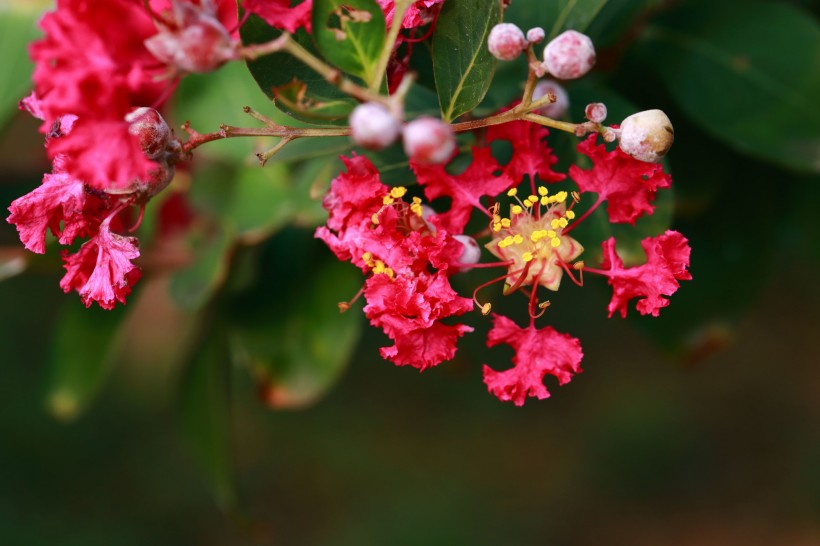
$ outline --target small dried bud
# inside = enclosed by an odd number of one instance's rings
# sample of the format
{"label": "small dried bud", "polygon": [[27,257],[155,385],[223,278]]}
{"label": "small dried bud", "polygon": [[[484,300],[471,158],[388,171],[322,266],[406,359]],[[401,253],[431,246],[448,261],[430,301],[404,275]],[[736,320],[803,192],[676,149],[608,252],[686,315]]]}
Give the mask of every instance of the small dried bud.
{"label": "small dried bud", "polygon": [[516,58],[527,48],[528,44],[522,30],[517,26],[511,23],[500,23],[493,27],[488,38],[488,47],[491,54],[497,59],[504,61],[510,61]]}
{"label": "small dried bud", "polygon": [[585,111],[585,117],[590,121],[596,123],[602,123],[606,119],[607,113],[607,107],[602,103],[591,103],[586,106]]}
{"label": "small dried bud", "polygon": [[528,30],[526,36],[528,42],[532,44],[536,44],[541,42],[545,36],[545,32],[543,28],[539,27],[535,27]]}
{"label": "small dried bud", "polygon": [[671,122],[664,112],[657,109],[652,109],[634,114],[626,118],[620,126],[620,138],[619,147],[627,154],[639,160],[654,163],[659,162],[672,146],[674,139],[674,132]]}
{"label": "small dried bud", "polygon": [[480,260],[481,254],[480,247],[474,238],[467,235],[455,235],[452,237],[464,245],[464,251],[459,260],[460,263],[466,265],[471,265],[476,263]]}
{"label": "small dried bud", "polygon": [[422,164],[441,164],[449,160],[456,148],[455,136],[450,125],[436,118],[428,117],[421,117],[405,125],[403,131],[404,151],[409,158]]}
{"label": "small dried bud", "polygon": [[164,159],[166,151],[171,141],[172,131],[157,110],[147,107],[139,107],[127,114],[124,119],[129,123],[128,133],[137,137],[141,148],[149,159],[155,160]]}
{"label": "small dried bud", "polygon": [[538,82],[533,92],[532,100],[537,100],[551,92],[557,100],[540,108],[536,111],[545,116],[555,119],[563,117],[569,109],[569,98],[565,89],[559,84],[553,80],[546,79]]}
{"label": "small dried bud", "polygon": [[596,54],[591,39],[585,35],[573,30],[568,30],[553,39],[545,48],[543,66],[550,74],[559,79],[573,79],[578,78],[589,72],[596,60]]}
{"label": "small dried bud", "polygon": [[383,105],[372,102],[359,105],[354,109],[349,118],[349,122],[352,133],[352,138],[356,144],[371,150],[382,150],[394,142],[397,138],[401,129],[400,123]]}

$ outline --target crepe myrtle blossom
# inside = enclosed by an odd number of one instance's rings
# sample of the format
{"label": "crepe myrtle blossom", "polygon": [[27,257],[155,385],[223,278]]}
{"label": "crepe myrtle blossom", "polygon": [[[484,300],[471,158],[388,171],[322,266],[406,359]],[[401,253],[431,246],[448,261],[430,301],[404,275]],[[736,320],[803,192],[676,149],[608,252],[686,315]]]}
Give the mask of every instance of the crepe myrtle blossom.
{"label": "crepe myrtle blossom", "polygon": [[[546,142],[547,128],[517,120],[487,128],[485,135],[486,146],[473,147],[471,164],[460,174],[451,174],[444,165],[410,161],[416,180],[427,200],[449,197],[449,209],[435,213],[418,195],[407,201],[408,189],[383,185],[374,166],[364,157],[343,158],[348,171],[335,178],[323,203],[329,214],[328,223],[315,232],[339,258],[357,265],[367,277],[359,294],[367,301],[363,311],[372,324],[382,329],[394,345],[382,348],[381,355],[396,364],[425,369],[455,357],[457,340],[474,329],[462,322],[464,314],[475,308],[493,320],[487,339],[488,348],[505,343],[515,350],[511,368],[499,370],[485,364],[483,375],[487,389],[498,398],[522,406],[528,397],[543,399],[550,395],[543,379],[549,374],[563,386],[581,371],[582,350],[579,339],[548,326],[538,327],[535,322],[553,308],[543,295],[558,291],[567,280],[583,287],[585,273],[605,277],[614,290],[607,310],[625,316],[631,300],[639,313],[657,316],[682,281],[689,279],[689,243],[680,233],[670,230],[642,241],[647,263],[627,268],[618,254],[614,237],[603,242],[603,259],[599,267],[589,267],[584,260],[584,243],[575,237],[574,229],[605,202],[611,222],[634,223],[640,216],[653,213],[652,202],[658,189],[668,187],[671,181],[660,165],[639,161],[617,148],[609,152],[594,134],[578,143],[578,151],[590,157],[590,169],[571,167],[569,175],[578,190],[549,188],[567,177],[551,169],[557,160]],[[503,296],[520,292],[526,297],[529,322],[521,326],[511,319],[493,312],[493,304],[478,296],[496,282],[503,282]],[[471,299],[457,294],[448,278],[478,267],[501,267],[504,274],[474,288]],[[482,261],[473,238],[463,233],[475,211],[487,217],[487,228],[478,235],[489,239],[483,246],[494,261]],[[488,144],[504,139],[512,146],[512,155],[506,165],[495,160]]]}

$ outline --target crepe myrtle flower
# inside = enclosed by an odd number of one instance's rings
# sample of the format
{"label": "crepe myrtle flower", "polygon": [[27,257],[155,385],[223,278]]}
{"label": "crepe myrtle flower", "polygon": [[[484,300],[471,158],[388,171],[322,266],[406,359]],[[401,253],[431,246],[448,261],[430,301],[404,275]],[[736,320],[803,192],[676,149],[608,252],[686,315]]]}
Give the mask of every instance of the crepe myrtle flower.
{"label": "crepe myrtle flower", "polygon": [[[577,190],[550,188],[567,177],[551,169],[557,160],[546,142],[547,129],[520,120],[488,128],[485,135],[486,146],[473,147],[471,164],[460,174],[451,174],[444,165],[410,160],[419,187],[428,201],[449,197],[449,209],[435,212],[418,194],[409,198],[407,188],[382,185],[377,169],[364,157],[343,158],[348,170],[334,179],[323,204],[329,213],[328,223],[315,232],[339,258],[357,265],[367,277],[359,294],[365,298],[364,314],[374,326],[381,328],[394,345],[381,348],[381,355],[397,365],[408,365],[423,370],[455,357],[458,339],[474,329],[466,323],[466,312],[477,310],[493,322],[486,341],[489,348],[504,343],[515,350],[511,368],[499,370],[485,364],[482,375],[488,391],[503,401],[523,405],[528,397],[543,399],[551,396],[543,380],[549,374],[563,386],[581,371],[582,351],[579,339],[536,322],[554,311],[547,296],[568,281],[583,287],[585,274],[604,277],[613,289],[607,312],[625,316],[633,301],[639,314],[657,316],[684,279],[689,280],[689,243],[682,234],[670,230],[642,241],[646,263],[628,268],[618,254],[614,237],[603,242],[603,258],[599,265],[586,265],[584,242],[577,238],[574,229],[605,202],[610,222],[633,224],[640,216],[653,213],[656,190],[668,187],[671,181],[658,164],[639,161],[617,148],[610,152],[594,133],[578,144],[578,151],[591,159],[590,169],[571,168],[568,174]],[[529,321],[522,325],[493,311],[492,296],[482,298],[494,283],[504,283],[500,295],[524,294]],[[475,268],[503,267],[502,275],[473,289],[471,299],[458,294],[448,280]],[[489,143],[504,139],[512,145],[512,158],[503,166],[491,155]],[[487,217],[487,228],[474,237],[463,233],[475,211]],[[485,238],[483,257],[474,239]],[[343,311],[350,307],[349,302],[340,304]]]}

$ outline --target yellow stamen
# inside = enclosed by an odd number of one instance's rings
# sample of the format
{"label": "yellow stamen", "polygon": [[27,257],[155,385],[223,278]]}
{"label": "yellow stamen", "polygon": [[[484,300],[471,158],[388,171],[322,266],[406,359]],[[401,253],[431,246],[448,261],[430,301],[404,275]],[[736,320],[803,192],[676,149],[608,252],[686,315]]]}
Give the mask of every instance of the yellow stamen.
{"label": "yellow stamen", "polygon": [[560,246],[561,242],[560,238],[556,237],[556,238],[551,239],[551,243],[550,243],[553,248],[558,248],[556,247]]}
{"label": "yellow stamen", "polygon": [[516,196],[517,194],[517,188],[513,188],[509,190],[508,189],[507,196],[512,197]]}
{"label": "yellow stamen", "polygon": [[548,189],[544,186],[540,186],[539,185],[538,190],[539,195],[544,196],[546,196],[548,193]]}

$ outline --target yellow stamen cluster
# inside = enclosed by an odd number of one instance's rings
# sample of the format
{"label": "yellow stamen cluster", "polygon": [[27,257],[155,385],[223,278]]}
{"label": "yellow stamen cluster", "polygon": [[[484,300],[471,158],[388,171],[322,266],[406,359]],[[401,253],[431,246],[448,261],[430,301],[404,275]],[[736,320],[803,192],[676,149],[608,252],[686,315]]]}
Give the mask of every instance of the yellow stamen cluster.
{"label": "yellow stamen cluster", "polygon": [[392,268],[386,266],[382,260],[374,259],[372,253],[366,252],[362,255],[362,259],[368,267],[370,267],[374,274],[385,274],[391,279],[395,278],[395,274]]}
{"label": "yellow stamen cluster", "polygon": [[[374,225],[378,225],[380,223],[379,216],[382,211],[386,207],[397,205],[398,206],[406,205],[406,203],[401,200],[407,192],[406,186],[398,186],[390,189],[390,191],[382,199],[383,208],[371,216],[371,221]],[[421,198],[417,197],[413,197],[412,202],[409,207],[410,211],[418,217],[422,217],[423,213],[421,202]]]}
{"label": "yellow stamen cluster", "polygon": [[583,251],[583,247],[565,231],[576,215],[570,210],[577,197],[564,190],[551,195],[546,186],[540,186],[531,194],[520,200],[514,188],[506,193],[515,201],[510,207],[510,215],[506,218],[499,214],[497,204],[491,211],[490,230],[493,234],[493,240],[486,246],[491,253],[509,263],[508,271],[511,276],[507,284],[518,286],[537,284],[551,290],[557,290],[563,273],[562,264],[572,263]]}

